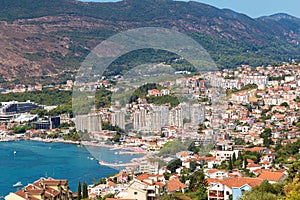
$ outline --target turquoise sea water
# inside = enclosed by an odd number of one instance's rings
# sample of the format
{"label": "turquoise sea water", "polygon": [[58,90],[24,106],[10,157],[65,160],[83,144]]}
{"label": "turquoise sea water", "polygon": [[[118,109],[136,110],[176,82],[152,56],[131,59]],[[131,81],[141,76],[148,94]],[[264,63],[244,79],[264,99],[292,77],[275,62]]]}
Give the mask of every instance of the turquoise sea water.
{"label": "turquoise sea water", "polygon": [[[92,151],[94,155],[91,155],[87,149],[78,145],[59,143],[47,143],[28,141],[16,141],[14,142],[4,142],[0,143],[0,196],[5,196],[10,192],[14,192],[18,189],[12,187],[12,185],[19,181],[24,185],[31,183],[41,177],[50,177],[58,179],[68,179],[71,190],[76,192],[79,178],[81,182],[85,181],[90,185],[92,182],[92,178],[98,179],[118,172],[118,170],[99,165],[97,160],[101,159],[107,162],[129,162],[133,156],[127,155],[116,155],[115,151],[111,151],[107,148],[93,147],[89,147]],[[98,158],[91,161],[89,158],[95,156]],[[14,155],[14,150],[17,153]]]}

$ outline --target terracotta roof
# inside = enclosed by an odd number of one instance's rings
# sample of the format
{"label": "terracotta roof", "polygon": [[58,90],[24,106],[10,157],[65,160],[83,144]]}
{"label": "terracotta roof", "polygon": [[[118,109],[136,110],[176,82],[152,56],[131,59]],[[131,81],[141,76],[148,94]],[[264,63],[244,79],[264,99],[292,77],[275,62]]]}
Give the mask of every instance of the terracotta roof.
{"label": "terracotta roof", "polygon": [[110,181],[108,181],[107,184],[109,186],[114,186],[116,184],[114,182]]}
{"label": "terracotta roof", "polygon": [[260,165],[258,164],[252,163],[250,163],[246,166],[249,167],[260,167]]}
{"label": "terracotta roof", "polygon": [[266,160],[265,160],[260,164],[270,164],[270,162],[269,162]]}
{"label": "terracotta roof", "polygon": [[244,151],[258,152],[262,150],[266,150],[266,148],[264,147],[255,147],[251,148],[245,148]]}
{"label": "terracotta roof", "polygon": [[169,180],[167,183],[168,192],[173,192],[178,191],[187,187],[186,185],[179,181],[179,179],[172,179],[174,180]]}
{"label": "terracotta roof", "polygon": [[285,176],[284,173],[280,172],[275,172],[263,171],[258,178],[269,181],[280,181]]}
{"label": "terracotta roof", "polygon": [[[53,186],[53,185],[57,186],[61,184],[64,185],[68,183],[67,180],[56,180],[51,178],[45,179],[46,178],[41,178],[33,183],[26,186],[22,189],[14,193],[17,195],[25,199],[38,200],[38,198],[34,196],[37,196],[35,195],[42,196],[43,196],[47,198],[54,197],[58,196],[60,193],[60,191],[54,189],[48,186]],[[63,195],[69,192],[66,190],[62,190]]]}
{"label": "terracotta roof", "polygon": [[230,178],[220,181],[220,183],[221,183],[228,186],[230,188],[237,187],[241,187],[246,184],[247,184],[252,187],[252,188],[257,186],[261,184],[262,180],[262,179],[255,178],[239,177],[237,178]]}
{"label": "terracotta roof", "polygon": [[136,179],[140,181],[141,181],[148,178],[149,176],[149,174],[142,174],[136,177]]}

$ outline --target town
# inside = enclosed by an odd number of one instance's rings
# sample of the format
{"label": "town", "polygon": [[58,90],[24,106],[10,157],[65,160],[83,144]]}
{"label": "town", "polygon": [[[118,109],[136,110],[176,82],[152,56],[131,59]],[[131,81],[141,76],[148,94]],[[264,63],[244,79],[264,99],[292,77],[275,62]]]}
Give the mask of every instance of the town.
{"label": "town", "polygon": [[[243,65],[233,70],[224,70],[202,74],[176,72],[177,78],[156,83],[146,83],[139,87],[134,87],[134,92],[128,102],[113,102],[96,99],[92,109],[87,112],[74,110],[74,112],[51,112],[60,106],[47,106],[30,101],[20,102],[14,101],[2,102],[0,114],[0,140],[5,143],[14,140],[31,140],[49,142],[63,142],[93,146],[107,147],[114,150],[119,150],[118,155],[129,154],[143,156],[126,163],[110,163],[99,159],[99,164],[118,168],[120,173],[104,178],[100,178],[98,182],[87,186],[87,194],[82,196],[81,190],[69,192],[66,180],[40,180],[14,193],[9,194],[5,199],[28,199],[28,195],[36,199],[52,199],[50,194],[48,198],[44,196],[51,192],[41,189],[45,183],[51,188],[54,183],[58,194],[62,189],[66,199],[78,198],[117,200],[126,199],[150,200],[163,199],[198,199],[221,200],[255,199],[255,195],[263,194],[271,199],[293,199],[288,196],[299,192],[300,148],[300,120],[299,116],[300,102],[300,63],[283,63],[274,65],[254,67]],[[123,76],[116,76],[111,78],[101,77],[98,81],[79,86],[92,91],[102,90],[103,94],[111,95],[119,89],[113,82],[121,81]],[[46,89],[41,85],[33,86],[18,86],[12,89],[2,89],[2,95]],[[71,91],[76,84],[75,80],[69,80],[64,84],[52,87],[56,90]]]}

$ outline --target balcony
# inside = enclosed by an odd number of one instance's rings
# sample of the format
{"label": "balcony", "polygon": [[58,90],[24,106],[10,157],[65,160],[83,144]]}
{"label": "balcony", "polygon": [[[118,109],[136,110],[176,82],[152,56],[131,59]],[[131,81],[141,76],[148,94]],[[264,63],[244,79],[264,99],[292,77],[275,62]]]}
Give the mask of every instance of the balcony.
{"label": "balcony", "polygon": [[209,195],[209,198],[211,198],[224,199],[224,193],[222,192],[218,193],[209,193],[208,197]]}
{"label": "balcony", "polygon": [[154,193],[148,193],[148,195],[146,196],[151,197],[156,197],[156,194]]}

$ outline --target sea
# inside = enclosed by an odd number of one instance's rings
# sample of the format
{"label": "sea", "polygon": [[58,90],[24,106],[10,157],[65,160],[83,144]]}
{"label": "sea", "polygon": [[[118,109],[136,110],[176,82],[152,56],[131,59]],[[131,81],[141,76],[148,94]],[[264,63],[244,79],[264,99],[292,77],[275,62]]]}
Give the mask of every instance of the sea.
{"label": "sea", "polygon": [[59,143],[49,143],[30,141],[13,141],[11,142],[0,142],[0,195],[1,197],[5,196],[11,192],[14,192],[22,188],[14,188],[13,185],[20,181],[24,186],[35,181],[42,177],[46,178],[51,177],[57,179],[67,179],[70,187],[73,192],[77,192],[78,181],[83,182],[84,180],[88,184],[92,184],[94,180],[98,180],[109,175],[116,174],[121,168],[111,168],[106,166],[102,166],[98,163],[98,159],[111,163],[128,163],[133,158],[139,157],[136,155],[118,155],[117,150],[113,151],[107,148],[101,147],[87,147],[73,144]]}

